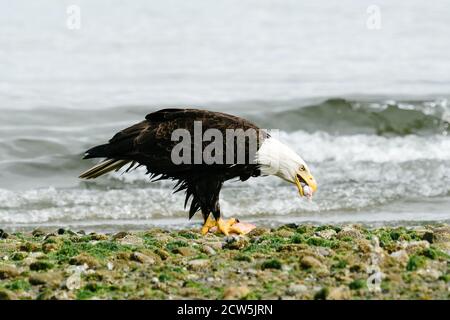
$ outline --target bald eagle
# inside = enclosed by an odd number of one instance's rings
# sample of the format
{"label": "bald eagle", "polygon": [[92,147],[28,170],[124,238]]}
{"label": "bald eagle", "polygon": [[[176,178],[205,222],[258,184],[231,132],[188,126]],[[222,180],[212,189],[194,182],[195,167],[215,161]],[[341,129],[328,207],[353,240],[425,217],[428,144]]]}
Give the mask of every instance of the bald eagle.
{"label": "bald eagle", "polygon": [[310,198],[317,188],[316,182],[304,160],[289,147],[270,135],[266,130],[261,129],[246,119],[224,113],[195,109],[164,109],[149,114],[140,122],[115,134],[108,143],[96,146],[86,151],[84,159],[97,158],[105,159],[79,176],[83,179],[93,179],[112,171],[116,171],[127,165],[126,172],[143,165],[154,180],[168,179],[176,181],[174,192],[185,190],[185,208],[191,198],[189,213],[189,220],[200,209],[204,222],[201,232],[205,234],[212,229],[227,235],[231,233],[247,233],[249,228],[243,228],[237,219],[222,220],[219,202],[219,195],[224,182],[231,179],[237,179],[244,181],[252,177],[275,175],[296,186],[300,195]]}

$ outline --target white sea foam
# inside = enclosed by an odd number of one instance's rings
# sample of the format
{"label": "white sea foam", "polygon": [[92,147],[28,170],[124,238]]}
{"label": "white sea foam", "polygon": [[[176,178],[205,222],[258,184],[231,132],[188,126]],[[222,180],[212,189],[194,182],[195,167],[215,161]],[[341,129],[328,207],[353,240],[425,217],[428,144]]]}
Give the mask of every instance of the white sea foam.
{"label": "white sea foam", "polygon": [[295,149],[306,160],[317,162],[333,161],[344,162],[353,162],[362,161],[382,163],[385,162],[394,163],[421,160],[450,160],[450,137],[441,135],[429,136],[421,136],[413,135],[389,137],[384,136],[355,134],[356,135],[334,135],[324,132],[309,133],[301,131],[291,133],[281,132],[279,137]]}

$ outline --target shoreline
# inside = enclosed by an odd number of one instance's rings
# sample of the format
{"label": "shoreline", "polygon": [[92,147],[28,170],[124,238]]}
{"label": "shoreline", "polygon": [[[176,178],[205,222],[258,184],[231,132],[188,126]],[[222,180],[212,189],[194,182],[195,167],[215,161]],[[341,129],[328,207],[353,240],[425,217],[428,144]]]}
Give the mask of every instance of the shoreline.
{"label": "shoreline", "polygon": [[289,224],[270,229],[259,227],[246,236],[200,235],[197,229],[172,230],[153,228],[142,231],[110,233],[86,233],[54,228],[50,230],[38,228],[31,232],[13,233],[0,232],[0,299],[450,299],[450,225],[440,223],[413,227],[382,227],[368,228],[361,225],[305,225]]}

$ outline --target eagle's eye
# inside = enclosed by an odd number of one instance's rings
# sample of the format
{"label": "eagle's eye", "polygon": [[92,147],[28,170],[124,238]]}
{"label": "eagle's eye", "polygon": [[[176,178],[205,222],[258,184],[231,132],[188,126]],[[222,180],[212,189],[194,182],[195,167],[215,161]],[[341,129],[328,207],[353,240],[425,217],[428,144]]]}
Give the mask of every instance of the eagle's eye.
{"label": "eagle's eye", "polygon": [[305,171],[305,167],[303,164],[300,168],[300,171]]}

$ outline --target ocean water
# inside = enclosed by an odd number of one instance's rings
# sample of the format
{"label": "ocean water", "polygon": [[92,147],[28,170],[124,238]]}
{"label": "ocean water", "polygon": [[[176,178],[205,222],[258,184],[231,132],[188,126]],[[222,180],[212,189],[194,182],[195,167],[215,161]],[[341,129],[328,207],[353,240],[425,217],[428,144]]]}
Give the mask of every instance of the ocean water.
{"label": "ocean water", "polygon": [[[381,19],[380,29],[372,30],[366,26],[370,1],[349,0],[332,3],[325,1],[190,1],[172,0],[156,3],[145,1],[46,1],[32,2],[19,0],[1,4],[0,19],[0,227],[12,230],[46,226],[112,230],[145,228],[152,225],[178,227],[201,223],[198,216],[188,223],[182,194],[171,195],[172,182],[151,183],[142,169],[126,174],[116,173],[88,182],[78,180],[78,174],[96,162],[80,159],[87,148],[104,142],[119,130],[143,119],[147,113],[166,107],[200,107],[244,116],[264,128],[280,130],[280,139],[290,145],[306,160],[320,187],[311,202],[298,197],[296,188],[274,177],[257,178],[244,182],[227,182],[221,192],[222,214],[267,225],[289,222],[391,224],[414,224],[450,221],[450,34],[449,5],[447,1],[435,1],[432,5],[419,1],[397,2],[377,1]],[[78,5],[81,13],[81,29],[73,30],[66,27],[68,5]]]}

